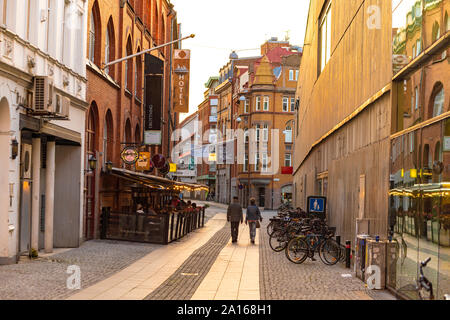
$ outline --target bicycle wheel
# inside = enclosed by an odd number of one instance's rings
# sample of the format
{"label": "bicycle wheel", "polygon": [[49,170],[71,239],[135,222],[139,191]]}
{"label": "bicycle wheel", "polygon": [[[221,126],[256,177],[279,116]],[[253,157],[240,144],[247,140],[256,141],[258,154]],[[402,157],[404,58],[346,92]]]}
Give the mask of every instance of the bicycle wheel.
{"label": "bicycle wheel", "polygon": [[284,231],[276,230],[271,233],[269,241],[269,244],[272,250],[276,252],[280,252],[286,248],[287,242],[286,234]]}
{"label": "bicycle wheel", "polygon": [[274,229],[274,224],[272,220],[268,225],[267,228],[267,232],[269,236],[270,236]]}
{"label": "bicycle wheel", "polygon": [[338,263],[340,259],[341,255],[341,250],[340,246],[332,239],[328,239],[323,242],[322,243],[319,249],[319,256],[323,263],[327,265],[334,265]]}
{"label": "bicycle wheel", "polygon": [[309,247],[306,241],[301,238],[292,238],[288,243],[285,250],[285,253],[288,260],[296,264],[300,264],[304,262],[307,258],[308,257]]}

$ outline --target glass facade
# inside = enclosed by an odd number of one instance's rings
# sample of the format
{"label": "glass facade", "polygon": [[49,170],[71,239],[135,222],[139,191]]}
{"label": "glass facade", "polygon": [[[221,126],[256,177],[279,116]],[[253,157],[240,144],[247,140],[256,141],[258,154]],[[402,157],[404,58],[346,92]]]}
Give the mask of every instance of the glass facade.
{"label": "glass facade", "polygon": [[415,288],[419,273],[420,262],[431,258],[423,273],[432,283],[436,299],[443,299],[445,294],[450,294],[450,105],[449,101],[450,69],[448,34],[443,21],[446,12],[450,12],[450,0],[393,0],[393,66],[394,80],[392,86],[392,125],[390,171],[389,214],[389,233],[393,240],[387,255],[387,285],[406,298],[415,299],[419,298]]}
{"label": "glass facade", "polygon": [[435,294],[438,299],[443,299],[444,294],[450,294],[450,143],[450,117],[392,139],[390,183],[390,205],[389,224],[396,250],[395,254],[388,255],[388,265],[392,266],[388,273],[388,285],[400,293],[412,299],[417,298],[415,290],[419,262],[431,257],[431,261],[425,269],[425,275],[433,284]]}

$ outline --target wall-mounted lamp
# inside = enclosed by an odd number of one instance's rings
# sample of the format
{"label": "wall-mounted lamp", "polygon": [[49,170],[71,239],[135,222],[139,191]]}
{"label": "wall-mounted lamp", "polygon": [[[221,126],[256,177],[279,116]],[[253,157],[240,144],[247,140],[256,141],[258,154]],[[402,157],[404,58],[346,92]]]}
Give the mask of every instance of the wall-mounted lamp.
{"label": "wall-mounted lamp", "polygon": [[90,170],[93,171],[95,171],[97,166],[97,160],[94,155],[90,155],[88,161]]}
{"label": "wall-mounted lamp", "polygon": [[111,161],[107,161],[109,162],[106,162],[105,167],[106,165],[106,172],[108,173],[112,172],[113,164]]}
{"label": "wall-mounted lamp", "polygon": [[14,161],[17,157],[19,152],[19,145],[18,141],[14,138],[11,142],[11,157]]}

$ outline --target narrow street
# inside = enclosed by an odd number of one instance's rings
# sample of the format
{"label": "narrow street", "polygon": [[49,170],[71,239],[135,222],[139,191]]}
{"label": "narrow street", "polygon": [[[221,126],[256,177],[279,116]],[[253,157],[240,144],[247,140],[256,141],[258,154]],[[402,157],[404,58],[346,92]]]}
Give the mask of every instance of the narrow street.
{"label": "narrow street", "polygon": [[[68,250],[31,261],[24,257],[19,264],[0,267],[0,281],[3,285],[0,290],[0,300],[21,299],[124,300],[312,300],[390,300],[395,298],[385,291],[369,291],[359,279],[341,276],[352,272],[340,265],[326,266],[319,261],[307,261],[301,265],[296,265],[285,259],[284,252],[276,253],[270,249],[266,228],[269,218],[275,214],[272,210],[263,212],[264,219],[254,246],[249,242],[248,226],[241,224],[238,244],[231,244],[229,225],[226,221],[226,206],[210,202],[210,206],[206,211],[207,222],[204,227],[167,246],[114,241],[88,241],[79,248]],[[68,276],[66,272],[68,265],[78,265],[81,270],[81,290],[68,290],[66,284]]]}

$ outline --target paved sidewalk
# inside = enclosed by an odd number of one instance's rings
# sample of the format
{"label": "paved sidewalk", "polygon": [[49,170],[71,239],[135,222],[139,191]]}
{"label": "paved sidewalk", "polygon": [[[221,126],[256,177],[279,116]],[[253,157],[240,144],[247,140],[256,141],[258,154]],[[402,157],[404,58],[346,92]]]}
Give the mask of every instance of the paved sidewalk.
{"label": "paved sidewalk", "polygon": [[192,300],[260,300],[259,277],[259,231],[257,228],[256,240],[256,244],[251,244],[248,225],[242,224],[240,226],[238,241],[236,244],[231,243],[231,239],[219,255],[211,269],[193,296]]}
{"label": "paved sidewalk", "polygon": [[177,242],[167,246],[161,247],[113,276],[77,293],[68,299],[73,300],[142,300],[156,289],[174,273],[193,252],[209,241],[211,237],[225,225],[226,221],[226,215],[218,213],[206,223],[204,228],[196,230],[182,239],[183,241]]}

